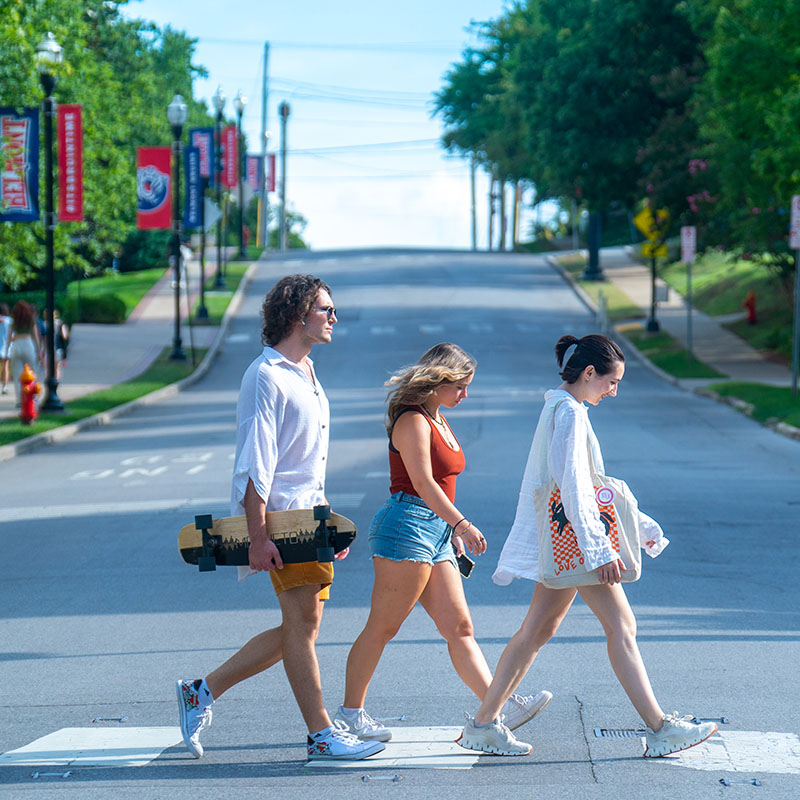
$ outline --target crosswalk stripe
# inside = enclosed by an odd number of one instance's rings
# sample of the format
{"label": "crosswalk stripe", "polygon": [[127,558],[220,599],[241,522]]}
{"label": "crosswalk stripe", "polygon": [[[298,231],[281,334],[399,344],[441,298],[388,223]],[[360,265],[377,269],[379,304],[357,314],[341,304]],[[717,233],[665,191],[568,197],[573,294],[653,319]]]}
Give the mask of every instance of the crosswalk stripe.
{"label": "crosswalk stripe", "polygon": [[166,749],[183,741],[179,727],[94,727],[90,728],[63,728],[36,740],[20,748],[0,754],[0,766],[104,766],[127,767],[143,766],[155,759]]}
{"label": "crosswalk stripe", "polygon": [[469,769],[473,767],[480,756],[478,752],[466,750],[455,743],[455,739],[461,734],[461,728],[453,727],[392,727],[392,740],[386,743],[386,750],[361,761],[343,761],[311,760],[306,763],[307,767],[372,769],[407,768],[448,769]]}

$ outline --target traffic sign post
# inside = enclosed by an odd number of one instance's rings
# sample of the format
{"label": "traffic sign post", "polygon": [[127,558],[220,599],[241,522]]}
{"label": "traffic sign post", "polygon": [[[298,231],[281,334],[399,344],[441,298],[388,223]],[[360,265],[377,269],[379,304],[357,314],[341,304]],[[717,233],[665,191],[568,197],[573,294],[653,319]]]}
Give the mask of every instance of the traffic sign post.
{"label": "traffic sign post", "polygon": [[656,316],[656,258],[667,256],[667,247],[664,240],[670,217],[667,209],[656,209],[655,212],[647,205],[633,219],[634,224],[644,235],[649,240],[642,244],[642,257],[651,259],[651,307],[650,316],[646,323],[646,331],[651,332],[657,332],[661,329]]}
{"label": "traffic sign post", "polygon": [[692,288],[692,264],[694,263],[696,255],[696,228],[693,226],[683,226],[681,229],[681,259],[686,266],[687,272],[687,349],[690,359],[693,355],[693,334],[692,317],[693,311]]}
{"label": "traffic sign post", "polygon": [[800,369],[800,195],[792,196],[790,231],[790,248],[795,250],[796,267],[794,297],[793,345],[792,366],[792,394],[796,397],[798,393],[798,373]]}

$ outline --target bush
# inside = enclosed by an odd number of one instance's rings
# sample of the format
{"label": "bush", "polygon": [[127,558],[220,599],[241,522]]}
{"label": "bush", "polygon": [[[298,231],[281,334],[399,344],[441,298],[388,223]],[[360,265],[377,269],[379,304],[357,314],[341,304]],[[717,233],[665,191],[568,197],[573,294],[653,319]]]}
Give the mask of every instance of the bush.
{"label": "bush", "polygon": [[73,296],[65,297],[62,302],[62,317],[70,324],[77,322],[107,324],[117,324],[125,321],[127,312],[125,303],[116,294],[108,293],[92,296],[84,296],[80,298]]}

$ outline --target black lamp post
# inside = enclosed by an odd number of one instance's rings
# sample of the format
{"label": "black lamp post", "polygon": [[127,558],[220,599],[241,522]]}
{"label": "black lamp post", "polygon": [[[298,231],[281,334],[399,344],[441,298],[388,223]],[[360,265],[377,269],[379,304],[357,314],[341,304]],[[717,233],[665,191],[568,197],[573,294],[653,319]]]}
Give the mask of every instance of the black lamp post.
{"label": "black lamp post", "polygon": [[279,105],[278,111],[281,118],[281,170],[280,193],[281,211],[279,235],[279,249],[283,251],[287,250],[288,246],[287,211],[286,206],[286,175],[287,153],[287,122],[291,112],[290,106],[287,101],[282,101]]}
{"label": "black lamp post", "polygon": [[167,117],[173,133],[172,162],[173,201],[172,206],[172,259],[174,271],[175,326],[173,340],[173,349],[170,356],[170,360],[185,360],[186,356],[182,346],[180,328],[180,300],[181,264],[181,241],[182,223],[180,209],[180,180],[182,147],[181,142],[182,130],[187,118],[187,107],[181,95],[176,94],[167,108]]}
{"label": "black lamp post", "polygon": [[239,91],[233,101],[237,114],[237,120],[238,162],[237,166],[238,180],[239,210],[239,237],[240,241],[239,254],[242,259],[247,258],[247,252],[244,240],[244,217],[245,213],[243,187],[244,143],[242,131],[242,119],[244,110],[247,103],[247,98]]}
{"label": "black lamp post", "polygon": [[43,412],[64,412],[64,406],[57,393],[58,384],[55,372],[55,337],[54,314],[55,299],[54,283],[54,233],[57,219],[54,209],[53,149],[53,118],[56,112],[56,106],[53,96],[56,78],[51,69],[62,62],[63,58],[62,48],[55,40],[52,33],[48,33],[36,48],[36,61],[42,86],[45,94],[42,105],[44,119],[45,147],[45,175],[46,179],[45,202],[46,274],[47,313],[51,316],[47,319],[46,343],[47,347],[46,382],[46,396],[40,407]]}
{"label": "black lamp post", "polygon": [[[222,133],[221,129],[223,114],[226,98],[219,85],[216,92],[212,99],[212,103],[216,111],[215,140],[216,151],[215,156],[215,181],[217,205],[220,212],[222,208],[222,146],[221,139]],[[215,283],[216,288],[225,288],[225,282],[222,276],[222,258],[221,254],[222,244],[222,217],[221,212],[217,222],[216,240],[217,248],[217,267]]]}

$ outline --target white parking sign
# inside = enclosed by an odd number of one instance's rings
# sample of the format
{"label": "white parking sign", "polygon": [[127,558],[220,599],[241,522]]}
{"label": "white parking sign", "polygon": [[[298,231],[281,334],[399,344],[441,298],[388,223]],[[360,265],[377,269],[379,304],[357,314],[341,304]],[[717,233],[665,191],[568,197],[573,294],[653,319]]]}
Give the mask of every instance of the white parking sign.
{"label": "white parking sign", "polygon": [[693,226],[683,226],[681,229],[681,261],[686,264],[694,263],[696,255],[696,228]]}
{"label": "white parking sign", "polygon": [[796,250],[800,250],[800,195],[795,195],[792,197],[791,212],[790,235],[790,248]]}

